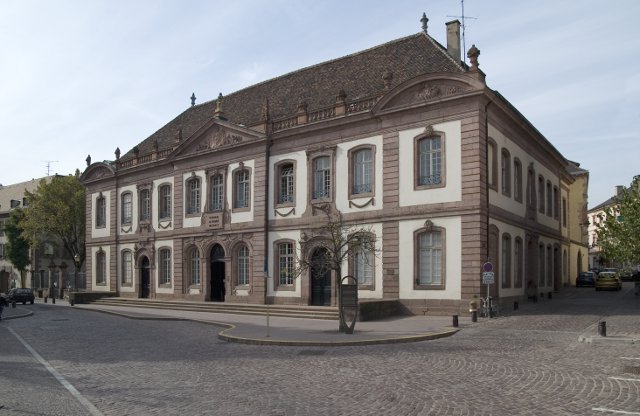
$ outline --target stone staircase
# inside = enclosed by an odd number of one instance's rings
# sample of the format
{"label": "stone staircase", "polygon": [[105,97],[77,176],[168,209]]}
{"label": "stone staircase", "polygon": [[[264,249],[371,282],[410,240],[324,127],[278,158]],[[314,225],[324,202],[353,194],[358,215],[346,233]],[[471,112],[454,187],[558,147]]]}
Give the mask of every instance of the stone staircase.
{"label": "stone staircase", "polygon": [[174,300],[137,299],[113,297],[104,297],[90,301],[91,305],[117,306],[156,309],[166,309],[202,312],[265,316],[268,314],[274,317],[285,317],[315,319],[338,320],[338,307],[327,307],[292,305],[262,305],[216,302],[198,302]]}

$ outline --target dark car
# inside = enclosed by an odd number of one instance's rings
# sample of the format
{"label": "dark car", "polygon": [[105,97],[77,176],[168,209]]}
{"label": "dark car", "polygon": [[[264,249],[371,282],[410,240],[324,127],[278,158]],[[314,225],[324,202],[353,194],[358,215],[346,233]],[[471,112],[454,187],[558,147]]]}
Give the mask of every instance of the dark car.
{"label": "dark car", "polygon": [[35,298],[33,290],[30,288],[14,288],[10,289],[7,295],[7,301],[11,303],[13,302],[25,304],[28,302],[33,305]]}
{"label": "dark car", "polygon": [[595,285],[595,273],[593,272],[580,272],[576,279],[576,287],[594,287]]}

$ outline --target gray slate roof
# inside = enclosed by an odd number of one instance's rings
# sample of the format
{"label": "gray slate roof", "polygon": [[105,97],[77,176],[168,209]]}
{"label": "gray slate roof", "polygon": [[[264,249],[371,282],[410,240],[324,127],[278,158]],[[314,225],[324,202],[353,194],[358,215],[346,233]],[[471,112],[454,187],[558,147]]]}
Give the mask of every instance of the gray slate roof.
{"label": "gray slate roof", "polygon": [[[268,98],[270,118],[274,120],[294,115],[300,102],[306,102],[309,112],[333,105],[341,89],[347,94],[347,101],[376,96],[382,93],[384,88],[383,74],[392,73],[392,87],[422,74],[445,72],[461,73],[465,72],[461,63],[456,63],[447,53],[444,47],[424,33],[420,33],[396,40],[347,56],[298,70],[246,88],[223,97],[222,111],[230,122],[248,126],[257,124],[261,121],[264,102]],[[200,127],[213,117],[217,102],[213,100],[189,108],[138,145],[140,155],[152,153],[156,141],[160,152],[175,145],[178,131],[182,130],[182,138],[187,139]],[[133,157],[133,151],[131,150],[120,159],[124,161]]]}

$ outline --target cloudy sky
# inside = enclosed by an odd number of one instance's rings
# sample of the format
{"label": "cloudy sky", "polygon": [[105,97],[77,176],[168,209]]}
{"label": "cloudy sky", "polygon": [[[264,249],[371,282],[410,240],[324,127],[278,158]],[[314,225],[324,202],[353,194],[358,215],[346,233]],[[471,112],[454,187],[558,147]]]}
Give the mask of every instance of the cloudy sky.
{"label": "cloudy sky", "polygon": [[[194,92],[199,103],[294,70],[335,58],[419,32],[422,12],[429,17],[429,34],[445,45],[445,23],[462,14],[460,0],[420,0],[368,1],[240,0],[236,1],[200,0],[0,0],[0,183],[7,185],[55,173],[66,175],[85,168],[85,158],[90,154],[93,161],[113,159],[116,146],[124,153],[186,109]],[[576,161],[590,172],[589,207],[612,197],[615,185],[627,185],[640,170],[640,0],[539,0],[533,1],[465,0],[466,48],[474,44],[482,51],[479,60],[489,87],[500,92],[532,122],[567,159]]]}

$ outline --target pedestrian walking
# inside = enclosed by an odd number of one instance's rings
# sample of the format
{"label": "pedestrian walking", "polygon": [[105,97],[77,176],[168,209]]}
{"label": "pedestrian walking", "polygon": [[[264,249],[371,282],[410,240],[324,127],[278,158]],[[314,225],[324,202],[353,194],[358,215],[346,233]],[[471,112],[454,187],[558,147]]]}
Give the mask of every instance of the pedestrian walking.
{"label": "pedestrian walking", "polygon": [[5,297],[2,295],[0,295],[0,321],[2,318],[2,313],[5,306],[9,307],[9,304]]}

